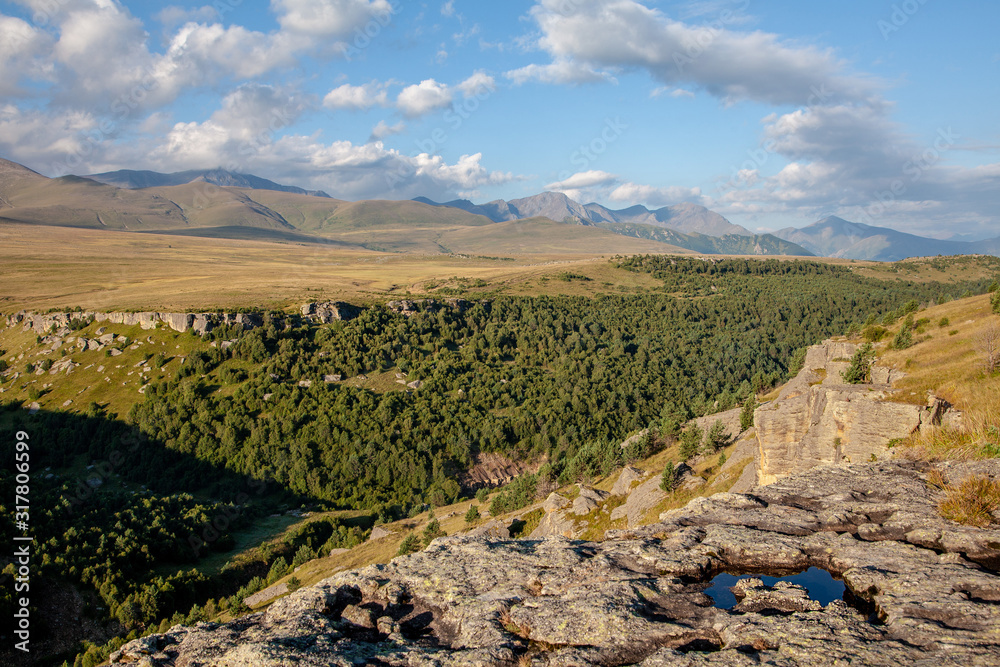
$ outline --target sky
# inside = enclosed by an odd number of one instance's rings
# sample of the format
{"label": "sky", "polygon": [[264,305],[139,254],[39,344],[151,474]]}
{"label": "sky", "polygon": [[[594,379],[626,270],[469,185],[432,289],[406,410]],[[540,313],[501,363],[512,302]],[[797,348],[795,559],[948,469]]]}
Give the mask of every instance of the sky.
{"label": "sky", "polygon": [[173,3],[126,0],[0,0],[0,155],[51,177],[128,169],[174,170],[222,168],[326,192],[340,199],[514,199],[550,190],[613,208],[697,203],[755,231],[804,226],[829,216],[936,237],[986,238],[1000,234],[1000,3],[964,0],[844,0],[824,4],[776,0],[507,0],[501,3],[478,0],[205,0]]}

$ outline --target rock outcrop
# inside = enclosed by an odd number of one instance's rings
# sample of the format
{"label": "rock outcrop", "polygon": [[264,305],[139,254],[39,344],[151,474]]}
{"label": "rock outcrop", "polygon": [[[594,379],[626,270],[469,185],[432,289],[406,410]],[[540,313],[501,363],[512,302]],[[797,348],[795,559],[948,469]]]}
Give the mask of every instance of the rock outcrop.
{"label": "rock outcrop", "polygon": [[[936,512],[937,491],[927,483],[926,471],[914,463],[881,463],[824,467],[786,478],[748,494],[717,494],[663,514],[658,525],[610,532],[602,543],[555,539],[518,541],[465,537],[438,538],[423,552],[335,576],[280,600],[267,610],[226,624],[203,623],[130,642],[112,657],[112,664],[179,665],[619,665],[668,666],[719,665],[1000,665],[1000,531],[971,529],[942,519]],[[704,592],[712,575],[722,571],[770,574],[801,571],[811,567],[823,568],[845,581],[846,597],[821,607],[795,586],[767,586],[751,580],[737,589],[741,604],[730,610],[716,608]],[[1000,461],[946,466],[944,475],[954,480],[971,473],[1000,476]]]}
{"label": "rock outcrop", "polygon": [[355,318],[361,313],[361,309],[353,305],[342,302],[332,302],[307,303],[299,310],[302,316],[312,321],[320,323],[330,323],[336,321],[347,321]]}
{"label": "rock outcrop", "polygon": [[821,465],[869,461],[873,455],[882,458],[890,441],[907,437],[923,425],[941,422],[944,409],[938,400],[933,409],[885,400],[892,391],[892,383],[902,376],[897,370],[876,366],[872,371],[873,384],[846,384],[841,377],[857,347],[849,343],[829,341],[809,348],[802,371],[783,388],[776,400],[761,406],[754,413],[754,423],[758,445],[757,466],[757,482],[762,485],[772,483],[783,477]]}
{"label": "rock outcrop", "polygon": [[145,330],[155,329],[162,324],[178,332],[193,330],[200,335],[211,331],[217,327],[224,325],[238,326],[246,330],[261,326],[265,320],[260,313],[175,313],[153,312],[106,312],[90,311],[40,314],[26,311],[20,311],[7,317],[7,326],[22,325],[25,331],[32,330],[39,334],[47,333],[54,328],[64,335],[70,332],[70,325],[75,321],[88,321],[103,322],[128,326],[139,326]]}

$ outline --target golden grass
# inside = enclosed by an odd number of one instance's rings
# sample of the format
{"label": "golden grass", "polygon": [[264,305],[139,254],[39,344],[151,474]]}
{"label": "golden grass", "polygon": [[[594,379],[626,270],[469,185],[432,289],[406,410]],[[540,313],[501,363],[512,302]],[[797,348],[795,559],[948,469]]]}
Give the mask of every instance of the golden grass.
{"label": "golden grass", "polygon": [[[610,256],[581,252],[538,253],[497,258],[435,254],[380,253],[358,248],[300,243],[189,237],[0,223],[0,244],[5,248],[5,260],[0,265],[0,312],[9,313],[23,308],[36,310],[63,309],[193,311],[245,308],[290,308],[312,301],[343,300],[364,304],[395,298],[441,295],[441,287],[465,287],[474,293],[561,294],[584,296],[648,290],[660,284],[653,277],[617,269],[608,262]],[[555,277],[564,272],[588,276],[592,280],[565,282]]]}
{"label": "golden grass", "polygon": [[985,476],[970,476],[957,485],[947,485],[944,489],[944,498],[939,504],[939,511],[944,518],[963,524],[984,528],[996,523],[992,512],[1000,508],[1000,482]]}
{"label": "golden grass", "polygon": [[[983,370],[981,355],[975,350],[975,338],[991,324],[1000,324],[1000,317],[992,313],[988,295],[982,295],[931,307],[916,314],[916,318],[929,318],[931,322],[924,334],[915,337],[918,342],[905,350],[887,350],[880,352],[878,363],[898,369],[906,374],[896,385],[896,391],[892,400],[917,404],[926,404],[928,391],[946,400],[965,413],[969,428],[973,430],[1000,423],[1000,375],[987,376]],[[958,331],[954,336],[936,325],[944,316],[950,320],[950,329]],[[899,330],[900,322],[890,328],[887,341]]]}

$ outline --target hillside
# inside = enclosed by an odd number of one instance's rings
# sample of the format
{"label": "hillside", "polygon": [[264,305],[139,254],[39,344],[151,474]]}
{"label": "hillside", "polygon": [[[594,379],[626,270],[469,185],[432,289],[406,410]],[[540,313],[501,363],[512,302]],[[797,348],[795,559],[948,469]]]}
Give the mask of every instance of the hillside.
{"label": "hillside", "polygon": [[[124,640],[115,623],[144,632],[246,612],[247,599],[273,584],[312,583],[331,567],[383,562],[393,556],[413,530],[435,536],[427,505],[470,509],[473,494],[482,512],[521,522],[490,527],[536,536],[562,534],[568,518],[572,534],[598,540],[607,528],[627,528],[742,480],[753,456],[748,433],[733,441],[712,432],[720,408],[739,421],[739,401],[786,378],[797,349],[875,315],[884,320],[910,300],[929,301],[985,289],[986,281],[919,284],[859,277],[846,267],[794,261],[693,259],[647,256],[616,259],[594,276],[630,275],[642,289],[590,298],[556,294],[600,281],[558,265],[551,268],[548,297],[488,296],[471,290],[430,300],[383,297],[358,309],[330,303],[234,318],[201,336],[173,329],[185,316],[128,314],[90,322],[86,312],[13,317],[0,331],[0,423],[15,430],[62,433],[57,444],[33,443],[32,466],[52,477],[33,477],[33,493],[48,507],[70,502],[74,513],[41,513],[33,524],[43,562],[37,577],[76,599],[62,603],[73,611],[88,605],[109,609],[101,628],[69,621],[59,638],[88,637],[103,643],[117,634],[105,656]],[[641,466],[637,490],[656,490],[668,460],[678,467],[677,490],[616,499],[610,494],[622,465]],[[535,475],[497,491],[462,485],[487,454],[493,470],[533,471]],[[238,519],[209,539],[203,528],[235,503]],[[457,531],[465,524],[451,509],[440,512],[444,531]],[[558,489],[550,521],[534,497]],[[71,553],[52,550],[71,529],[81,545]],[[392,535],[359,544],[375,523],[387,526]],[[510,472],[485,473],[490,486],[508,481]],[[603,509],[566,518],[570,506]],[[79,485],[97,473],[98,487]]]}
{"label": "hillside", "polygon": [[119,170],[118,171],[87,175],[86,178],[124,189],[141,189],[145,188],[183,185],[200,182],[226,187],[233,187],[245,189],[259,189],[322,197],[330,197],[323,191],[310,191],[294,186],[281,185],[267,179],[248,174],[235,173],[220,169],[192,170],[167,174],[151,171]]}
{"label": "hillside", "polygon": [[[675,441],[652,439],[663,450],[630,466],[602,470],[584,483],[552,488],[544,502],[529,502],[511,512],[496,513],[526,479],[540,485],[544,475],[527,475],[503,490],[377,528],[366,543],[306,563],[294,576],[270,579],[253,616],[178,630],[161,625],[158,634],[111,654],[112,664],[129,664],[152,645],[160,652],[153,665],[250,655],[254,664],[277,665],[302,651],[284,648],[289,637],[311,641],[311,655],[323,661],[378,659],[394,666],[426,661],[547,664],[557,660],[576,665],[688,664],[693,657],[709,664],[743,664],[748,657],[812,665],[836,658],[876,665],[962,658],[987,665],[1000,657],[1000,643],[993,638],[1000,625],[989,597],[999,588],[996,515],[987,529],[952,520],[949,503],[971,479],[1000,480],[996,445],[979,440],[988,431],[965,428],[961,447],[929,449],[927,443],[959,435],[929,422],[912,441],[893,440],[867,463],[820,464],[747,491],[728,492],[742,467],[732,467],[760,425],[719,449],[685,456]],[[969,354],[985,326],[998,325],[984,295],[916,311],[919,343],[903,350],[919,386],[947,369],[948,381],[980,386],[984,376]],[[840,359],[825,359],[830,373],[812,382],[818,353],[839,355],[850,343],[833,341],[811,349],[800,375],[817,391],[839,392],[833,372]],[[994,375],[989,397],[969,393],[956,405],[969,415],[995,413]],[[870,432],[889,426],[886,416],[869,411],[851,425]],[[674,490],[660,491],[661,471],[686,457]],[[788,384],[773,403],[786,410],[802,390]],[[897,332],[908,306],[882,318]],[[950,628],[947,649],[940,648],[942,622]],[[950,316],[962,322],[953,330],[937,318]],[[880,355],[880,365],[899,361],[888,352]],[[632,519],[634,501],[649,510]],[[587,540],[539,540],[555,534]],[[840,446],[828,438],[824,444],[832,452]],[[896,386],[904,400],[910,386]]]}
{"label": "hillside", "polygon": [[886,228],[850,222],[833,215],[803,228],[787,228],[774,232],[774,236],[798,244],[817,255],[861,260],[894,261],[910,257],[942,255],[976,254],[980,253],[993,254],[1000,252],[1000,239],[975,242],[948,241],[926,238]]}
{"label": "hillside", "polygon": [[811,252],[798,245],[767,234],[750,236],[733,234],[727,234],[721,237],[704,235],[696,233],[686,234],[671,229],[638,224],[612,223],[600,223],[601,226],[621,235],[649,239],[672,244],[689,250],[706,254],[812,256]]}

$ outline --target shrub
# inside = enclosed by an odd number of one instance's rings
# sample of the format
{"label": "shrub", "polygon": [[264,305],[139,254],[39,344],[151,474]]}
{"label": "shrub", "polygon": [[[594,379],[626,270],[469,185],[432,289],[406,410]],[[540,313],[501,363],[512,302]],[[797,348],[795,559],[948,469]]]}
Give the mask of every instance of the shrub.
{"label": "shrub", "polygon": [[475,497],[478,502],[485,504],[488,499],[489,495],[489,490],[486,488],[481,488],[477,490]]}
{"label": "shrub", "polygon": [[963,524],[984,528],[989,526],[995,522],[992,512],[1000,508],[1000,483],[985,476],[970,476],[956,486],[948,485],[944,488],[945,498],[939,503],[939,511],[944,518]]}
{"label": "shrub", "polygon": [[871,343],[866,343],[859,348],[852,357],[850,366],[842,373],[842,377],[845,382],[851,384],[862,384],[870,382],[871,376],[871,369],[875,360],[875,352]]}
{"label": "shrub", "polygon": [[877,342],[883,338],[888,330],[885,327],[874,325],[865,328],[862,333],[862,338],[867,342],[872,343]]}
{"label": "shrub", "polygon": [[740,415],[740,422],[741,430],[745,431],[753,426],[753,416],[757,405],[756,395],[751,394],[751,395],[744,403]]}
{"label": "shrub", "polygon": [[666,492],[672,491],[677,481],[677,469],[672,461],[668,461],[661,477],[660,489]]}
{"label": "shrub", "polygon": [[892,342],[891,347],[897,350],[907,349],[913,345],[913,337],[914,321],[912,315],[909,315],[899,329]]}
{"label": "shrub", "polygon": [[939,328],[944,328],[950,325],[950,319],[947,317],[942,317],[938,324]]}
{"label": "shrub", "polygon": [[725,426],[721,420],[716,420],[712,425],[706,436],[704,449],[707,451],[716,452],[729,445],[732,440],[732,436],[725,430]]}
{"label": "shrub", "polygon": [[422,535],[422,543],[424,547],[428,546],[435,538],[446,535],[446,534],[441,527],[438,519],[432,518],[425,528]]}
{"label": "shrub", "polygon": [[702,437],[702,430],[695,424],[693,423],[681,433],[680,440],[680,455],[685,461],[698,453]]}
{"label": "shrub", "polygon": [[406,537],[400,545],[396,555],[401,556],[420,551],[420,542],[416,534],[411,532]]}
{"label": "shrub", "polygon": [[479,520],[481,516],[477,505],[472,504],[469,508],[464,517],[466,524],[472,524],[478,520]]}

